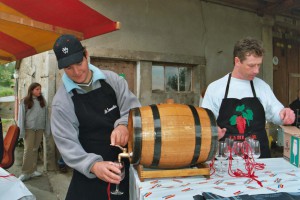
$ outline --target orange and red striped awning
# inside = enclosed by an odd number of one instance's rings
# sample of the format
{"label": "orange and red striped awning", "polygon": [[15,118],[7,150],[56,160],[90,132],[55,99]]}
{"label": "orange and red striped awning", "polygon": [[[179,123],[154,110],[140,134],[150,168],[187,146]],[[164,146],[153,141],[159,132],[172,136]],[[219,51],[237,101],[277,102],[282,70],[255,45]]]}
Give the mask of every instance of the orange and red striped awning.
{"label": "orange and red striped awning", "polygon": [[55,40],[62,34],[71,34],[75,35],[81,40],[87,39],[92,37],[110,32],[119,29],[119,23],[111,20],[86,5],[78,0],[0,0],[0,64],[3,64],[18,60],[26,57],[52,49]]}

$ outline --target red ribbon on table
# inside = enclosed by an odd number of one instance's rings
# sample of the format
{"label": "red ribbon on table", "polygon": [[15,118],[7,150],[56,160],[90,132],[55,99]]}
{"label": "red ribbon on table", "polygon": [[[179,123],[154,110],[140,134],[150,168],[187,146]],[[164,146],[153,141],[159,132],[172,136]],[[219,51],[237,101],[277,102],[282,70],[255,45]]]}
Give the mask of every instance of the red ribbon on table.
{"label": "red ribbon on table", "polygon": [[[255,174],[255,170],[263,170],[265,166],[265,164],[263,163],[259,163],[255,162],[254,158],[250,158],[249,156],[244,154],[243,158],[245,161],[245,168],[247,171],[247,173],[244,173],[242,170],[238,169],[236,171],[232,171],[232,154],[230,150],[229,161],[228,174],[233,177],[248,177],[254,180],[262,187],[263,187],[262,182],[256,179],[258,178]],[[252,150],[250,144],[246,142],[244,142],[244,152],[251,152]],[[210,175],[213,175],[215,172],[216,171],[214,167],[215,159],[214,157],[209,165],[212,172]]]}

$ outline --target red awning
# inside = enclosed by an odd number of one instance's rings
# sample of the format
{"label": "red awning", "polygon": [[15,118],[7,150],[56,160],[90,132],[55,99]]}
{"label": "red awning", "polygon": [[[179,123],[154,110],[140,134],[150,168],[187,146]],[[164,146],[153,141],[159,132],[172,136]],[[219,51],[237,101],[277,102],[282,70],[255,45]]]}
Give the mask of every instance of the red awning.
{"label": "red awning", "polygon": [[62,34],[66,33],[75,35],[81,40],[87,39],[92,37],[110,32],[119,29],[119,22],[115,22],[97,12],[78,0],[0,0],[0,64],[11,62],[17,60],[52,49],[55,40]]}

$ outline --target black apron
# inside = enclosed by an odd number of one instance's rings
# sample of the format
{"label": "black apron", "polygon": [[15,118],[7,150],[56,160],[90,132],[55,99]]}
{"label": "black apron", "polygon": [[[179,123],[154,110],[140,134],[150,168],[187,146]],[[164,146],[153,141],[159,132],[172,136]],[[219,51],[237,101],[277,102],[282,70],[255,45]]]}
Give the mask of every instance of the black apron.
{"label": "black apron", "polygon": [[[113,129],[115,121],[120,118],[120,113],[115,93],[112,87],[103,80],[100,80],[101,87],[95,90],[93,90],[85,94],[78,94],[76,90],[72,90],[74,95],[72,99],[74,103],[75,111],[77,117],[79,121],[79,141],[86,152],[101,155],[105,161],[116,161],[118,156],[121,151],[119,148],[110,146],[110,136]],[[74,169],[72,179],[68,191],[66,199],[69,200],[103,200],[108,199],[107,191],[108,183],[96,178],[91,179],[82,174]],[[119,196],[115,195],[110,195],[111,200],[129,200],[129,159],[124,159],[125,165],[125,177],[120,184],[120,190],[124,192],[124,194]],[[111,191],[115,189],[115,184],[111,184]]]}
{"label": "black apron", "polygon": [[237,140],[243,141],[248,136],[260,141],[261,153],[260,158],[271,158],[268,139],[267,134],[265,128],[266,119],[265,118],[265,112],[263,107],[256,95],[253,83],[253,81],[250,81],[249,87],[251,86],[253,97],[248,97],[240,99],[232,98],[227,98],[231,77],[231,72],[229,75],[224,98],[222,101],[218,116],[217,123],[219,127],[228,129],[226,130],[225,137],[221,139],[223,140],[228,137],[231,137]]}

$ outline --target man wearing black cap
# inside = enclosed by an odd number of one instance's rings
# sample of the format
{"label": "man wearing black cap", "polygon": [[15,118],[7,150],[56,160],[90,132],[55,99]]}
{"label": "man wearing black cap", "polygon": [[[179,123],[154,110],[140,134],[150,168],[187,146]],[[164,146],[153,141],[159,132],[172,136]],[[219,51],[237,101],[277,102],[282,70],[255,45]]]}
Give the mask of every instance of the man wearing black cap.
{"label": "man wearing black cap", "polygon": [[[58,68],[65,70],[62,79],[62,84],[55,95],[52,105],[51,128],[55,143],[63,158],[67,165],[74,169],[72,179],[68,191],[66,199],[76,200],[88,199],[86,200],[98,199],[129,199],[128,179],[129,171],[129,161],[125,159],[125,169],[126,176],[124,180],[120,182],[120,168],[114,165],[112,161],[117,160],[117,156],[120,152],[120,149],[111,145],[118,145],[123,146],[127,145],[129,135],[127,127],[129,109],[136,107],[140,107],[140,103],[134,94],[130,91],[124,78],[113,72],[99,69],[88,62],[88,52],[77,38],[71,35],[62,35],[56,41],[53,48],[58,62]],[[115,184],[120,183],[120,190],[125,193],[119,196],[111,195],[109,191],[115,189],[115,185],[110,188],[110,183]]]}

